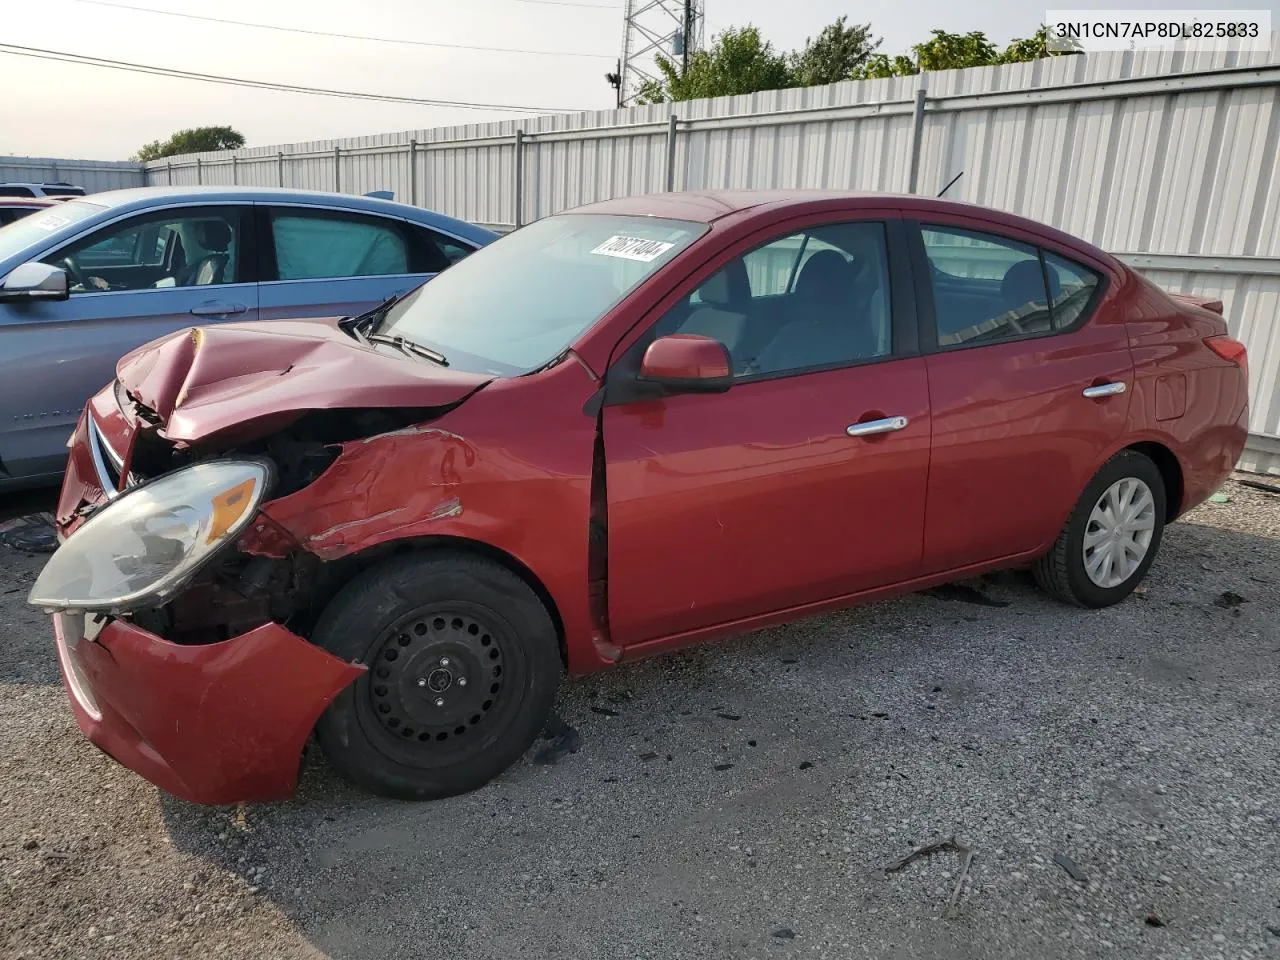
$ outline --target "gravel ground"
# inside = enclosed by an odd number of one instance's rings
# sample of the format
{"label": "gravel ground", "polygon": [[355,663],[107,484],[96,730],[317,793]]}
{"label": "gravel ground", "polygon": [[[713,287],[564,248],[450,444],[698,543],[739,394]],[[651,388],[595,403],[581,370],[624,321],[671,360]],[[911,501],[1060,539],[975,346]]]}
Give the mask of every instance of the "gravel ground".
{"label": "gravel ground", "polygon": [[[419,806],[360,795],[313,760],[296,801],[244,808],[201,808],[169,798],[101,755],[79,736],[64,698],[45,621],[21,603],[41,559],[0,551],[0,956],[74,958],[565,958],[1280,957],[1280,755],[1275,734],[1280,713],[1280,498],[1228,483],[1229,504],[1207,504],[1171,528],[1143,594],[1107,611],[1081,612],[1050,603],[1017,575],[839,613],[565,685],[559,710],[582,744],[550,765],[527,760],[475,795]],[[953,917],[943,919],[963,862],[947,850],[888,874],[883,867],[921,845],[955,836],[975,853]],[[1062,854],[1078,869],[1078,880],[1054,859]]]}

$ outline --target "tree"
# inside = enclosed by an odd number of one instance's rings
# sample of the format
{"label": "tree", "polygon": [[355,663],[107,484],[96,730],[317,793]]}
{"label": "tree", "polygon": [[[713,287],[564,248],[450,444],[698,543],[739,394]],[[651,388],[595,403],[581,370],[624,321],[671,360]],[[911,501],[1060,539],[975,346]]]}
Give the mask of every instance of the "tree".
{"label": "tree", "polygon": [[164,141],[153,141],[140,148],[135,156],[136,160],[144,162],[175,155],[242,148],[246,143],[245,137],[230,126],[211,126],[180,130]]}
{"label": "tree", "polygon": [[794,86],[786,56],[776,52],[771,43],[762,39],[758,28],[749,25],[742,28],[729,28],[716,36],[710,49],[695,52],[690,59],[688,70],[682,74],[676,63],[661,54],[654,59],[663,76],[663,81],[646,81],[638,90],[638,103],[657,103],[750,93]]}
{"label": "tree", "polygon": [[1014,39],[1000,55],[999,62],[1004,63],[1024,62],[1036,59],[1082,52],[1079,41],[1072,38],[1065,38],[1058,43],[1073,49],[1049,51],[1048,46],[1048,26],[1042,25],[1031,38]]}
{"label": "tree", "polygon": [[812,86],[829,84],[856,78],[883,41],[872,38],[870,24],[845,26],[846,16],[841,16],[833,23],[824,28],[816,39],[807,38],[804,48],[789,55],[788,61],[793,86]]}
{"label": "tree", "polygon": [[931,32],[931,38],[912,47],[913,57],[898,55],[892,58],[882,54],[872,54],[858,76],[865,78],[913,75],[923,70],[932,71],[1022,62],[1064,54],[1047,49],[1048,29],[1042,25],[1032,37],[1015,39],[1002,51],[998,51],[981,30],[961,35],[936,29]]}

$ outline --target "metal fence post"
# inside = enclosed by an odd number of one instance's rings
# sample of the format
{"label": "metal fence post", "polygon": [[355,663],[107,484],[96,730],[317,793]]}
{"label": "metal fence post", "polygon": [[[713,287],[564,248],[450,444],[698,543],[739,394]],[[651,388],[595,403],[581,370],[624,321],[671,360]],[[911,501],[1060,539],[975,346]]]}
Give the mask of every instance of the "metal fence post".
{"label": "metal fence post", "polygon": [[197,184],[199,185],[203,183],[202,176],[202,159],[198,156],[196,159],[196,164]]}
{"label": "metal fence post", "polygon": [[340,169],[341,160],[340,147],[335,146],[334,151],[334,162],[335,192],[341,192],[341,167]]}
{"label": "metal fence post", "polygon": [[913,123],[910,156],[908,193],[913,194],[917,192],[922,143],[925,105],[927,92],[925,74],[921,73],[919,85],[916,91],[913,112]]}
{"label": "metal fence post", "polygon": [[278,186],[283,188],[285,184],[284,175],[284,156],[283,152],[277,152],[277,159]]}
{"label": "metal fence post", "polygon": [[666,178],[666,189],[668,193],[675,190],[676,175],[675,177],[677,134],[677,128],[678,118],[674,113],[669,116],[667,135]]}
{"label": "metal fence post", "polygon": [[515,151],[515,202],[514,225],[518,230],[523,224],[524,196],[524,133],[523,129],[516,129],[514,145]]}
{"label": "metal fence post", "polygon": [[238,185],[238,159],[234,154],[231,158],[232,172],[232,181],[233,185]]}
{"label": "metal fence post", "polygon": [[167,176],[168,184],[171,185],[173,184],[173,170],[172,161],[167,161],[166,164]]}
{"label": "metal fence post", "polygon": [[411,205],[417,205],[418,201],[417,176],[416,158],[417,154],[417,139],[411,139],[409,143],[409,201]]}

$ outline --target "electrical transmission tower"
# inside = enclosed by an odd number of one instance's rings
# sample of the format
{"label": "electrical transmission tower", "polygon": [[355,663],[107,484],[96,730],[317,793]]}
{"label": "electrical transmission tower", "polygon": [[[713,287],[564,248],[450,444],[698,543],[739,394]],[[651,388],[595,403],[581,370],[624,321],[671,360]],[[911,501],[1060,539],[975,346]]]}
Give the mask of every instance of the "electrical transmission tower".
{"label": "electrical transmission tower", "polygon": [[692,54],[703,47],[705,27],[705,0],[626,0],[624,11],[624,29],[621,55],[617,73],[606,75],[609,82],[617,91],[617,105],[621,107],[633,104],[641,86],[647,80],[661,81],[662,77],[654,62],[654,55],[661,54],[673,60],[682,72],[687,69]]}

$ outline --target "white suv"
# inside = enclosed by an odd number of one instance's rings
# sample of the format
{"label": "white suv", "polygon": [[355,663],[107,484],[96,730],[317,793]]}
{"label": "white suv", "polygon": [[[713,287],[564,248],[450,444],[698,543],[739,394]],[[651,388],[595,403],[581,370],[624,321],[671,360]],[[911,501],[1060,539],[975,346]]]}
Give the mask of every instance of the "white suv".
{"label": "white suv", "polygon": [[0,196],[7,197],[79,196],[84,196],[86,192],[84,188],[63,182],[43,183],[11,183],[0,183]]}

